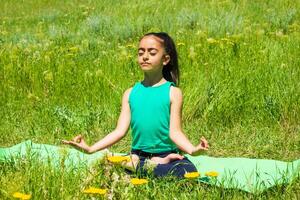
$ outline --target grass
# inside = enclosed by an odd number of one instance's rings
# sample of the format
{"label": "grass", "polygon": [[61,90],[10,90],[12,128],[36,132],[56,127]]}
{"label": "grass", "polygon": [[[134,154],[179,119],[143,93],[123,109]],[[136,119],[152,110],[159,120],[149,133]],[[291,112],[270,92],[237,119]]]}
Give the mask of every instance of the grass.
{"label": "grass", "polygon": [[[299,158],[300,152],[300,60],[299,56],[300,42],[300,5],[298,1],[271,0],[267,1],[192,1],[101,1],[29,1],[5,1],[0,4],[0,106],[1,113],[0,124],[0,146],[5,147],[30,139],[38,143],[45,143],[59,145],[61,139],[70,138],[76,134],[83,133],[91,144],[114,129],[119,114],[122,92],[144,76],[136,63],[137,45],[140,37],[150,31],[164,31],[169,33],[177,43],[181,72],[180,86],[184,93],[183,123],[185,132],[195,144],[202,134],[210,141],[211,149],[208,154],[212,156],[237,156],[274,159],[289,161]],[[1,194],[4,198],[10,198],[10,194],[17,189],[33,193],[36,199],[58,199],[89,198],[80,194],[81,183],[89,177],[89,171],[85,174],[69,173],[42,168],[30,163],[25,163],[15,166],[1,165]],[[296,199],[300,189],[299,177],[289,186],[277,186],[257,196],[238,191],[212,187],[195,183],[176,183],[166,180],[154,180],[148,185],[140,188],[130,187],[123,181],[111,192],[115,198],[136,198],[141,197],[162,199],[167,198],[187,199],[193,197],[219,199],[257,198],[262,199]],[[112,189],[113,182],[102,174],[102,167],[98,167],[90,184],[98,184]],[[112,151],[125,152],[130,151],[130,133],[123,140],[112,147]],[[120,177],[126,176],[118,171]]]}

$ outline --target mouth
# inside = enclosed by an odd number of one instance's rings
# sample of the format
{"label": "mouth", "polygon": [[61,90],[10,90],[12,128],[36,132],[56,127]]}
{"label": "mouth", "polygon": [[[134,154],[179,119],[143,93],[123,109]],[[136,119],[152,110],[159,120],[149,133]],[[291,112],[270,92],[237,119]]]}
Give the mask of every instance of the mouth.
{"label": "mouth", "polygon": [[141,63],[142,66],[147,66],[151,64],[149,63],[144,62],[146,63]]}

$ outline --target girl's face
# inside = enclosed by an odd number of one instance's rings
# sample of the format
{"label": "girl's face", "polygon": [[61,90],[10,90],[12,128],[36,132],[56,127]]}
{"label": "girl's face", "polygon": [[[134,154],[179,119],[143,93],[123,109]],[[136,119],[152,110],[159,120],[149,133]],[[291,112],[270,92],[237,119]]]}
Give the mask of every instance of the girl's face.
{"label": "girl's face", "polygon": [[166,65],[170,60],[170,56],[166,54],[165,50],[162,44],[163,41],[160,38],[150,35],[148,36],[143,37],[139,44],[138,55],[138,62],[141,68],[144,72],[148,72],[160,70],[162,71],[164,65]]}

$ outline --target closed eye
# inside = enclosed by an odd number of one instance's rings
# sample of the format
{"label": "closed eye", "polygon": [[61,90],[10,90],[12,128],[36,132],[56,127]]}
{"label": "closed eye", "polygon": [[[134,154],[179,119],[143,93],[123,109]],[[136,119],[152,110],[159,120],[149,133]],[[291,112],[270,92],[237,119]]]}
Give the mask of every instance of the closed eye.
{"label": "closed eye", "polygon": [[150,48],[152,49],[149,49],[149,52],[151,56],[155,56],[157,54],[157,50],[153,48],[154,49]]}
{"label": "closed eye", "polygon": [[139,50],[138,53],[139,56],[142,56],[145,52],[141,50]]}

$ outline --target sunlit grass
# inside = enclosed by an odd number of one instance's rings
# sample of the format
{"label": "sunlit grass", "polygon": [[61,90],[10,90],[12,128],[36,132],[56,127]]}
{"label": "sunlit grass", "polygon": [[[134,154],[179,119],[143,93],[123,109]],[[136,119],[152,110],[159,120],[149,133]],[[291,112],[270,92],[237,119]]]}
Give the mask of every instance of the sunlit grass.
{"label": "sunlit grass", "polygon": [[[195,144],[203,134],[209,141],[212,149],[207,154],[215,156],[236,156],[277,159],[287,161],[299,158],[300,152],[300,55],[300,20],[299,15],[300,5],[298,1],[170,1],[145,1],[137,3],[133,1],[54,1],[5,1],[0,4],[0,120],[0,146],[8,146],[30,139],[38,143],[60,144],[60,140],[69,138],[81,132],[91,144],[105,135],[114,128],[120,111],[121,96],[125,90],[144,77],[136,63],[137,45],[140,37],[150,31],[166,31],[175,39],[177,45],[181,70],[180,86],[184,94],[183,124],[185,132]],[[237,199],[254,196],[239,191],[222,189],[191,182],[172,183],[165,180],[152,180],[141,188],[128,186],[126,181],[111,192],[111,182],[103,177],[101,166],[93,179],[97,184],[83,185],[79,184],[90,175],[63,174],[46,169],[37,170],[37,166],[32,165],[30,169],[25,167],[1,166],[0,196],[11,199],[13,192],[19,192],[32,194],[33,199],[59,199],[88,198],[81,193],[86,187],[108,188],[110,194],[124,199],[140,197],[157,198],[225,198]],[[262,194],[261,198],[276,197],[296,198],[295,193],[300,189],[299,179],[288,186],[278,186]],[[122,141],[111,148],[113,152],[128,152],[130,148],[130,138],[129,133]],[[117,176],[126,176],[121,173]]]}

